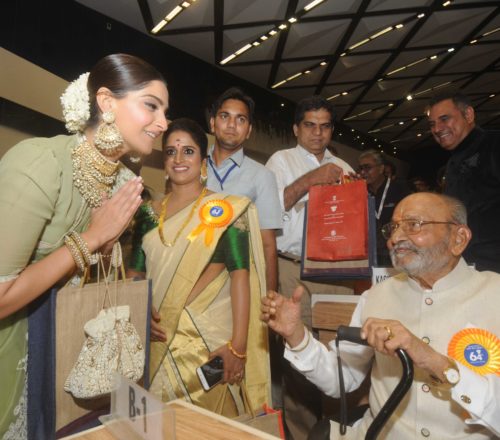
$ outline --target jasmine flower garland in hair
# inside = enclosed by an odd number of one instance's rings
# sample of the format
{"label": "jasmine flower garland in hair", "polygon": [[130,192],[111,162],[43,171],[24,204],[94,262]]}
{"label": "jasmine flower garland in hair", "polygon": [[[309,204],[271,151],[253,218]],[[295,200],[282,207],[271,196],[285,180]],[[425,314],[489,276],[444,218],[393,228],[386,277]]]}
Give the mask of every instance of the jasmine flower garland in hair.
{"label": "jasmine flower garland in hair", "polygon": [[81,74],[78,79],[70,83],[60,98],[63,111],[63,116],[67,130],[71,133],[83,132],[87,121],[90,117],[90,106],[89,95],[87,85],[89,74],[87,71],[87,73]]}

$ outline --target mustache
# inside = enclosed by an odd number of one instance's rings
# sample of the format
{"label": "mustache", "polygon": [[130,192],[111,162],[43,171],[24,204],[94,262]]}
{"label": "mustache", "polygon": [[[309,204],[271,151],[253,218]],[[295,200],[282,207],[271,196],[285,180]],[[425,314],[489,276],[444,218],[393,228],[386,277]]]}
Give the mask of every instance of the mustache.
{"label": "mustache", "polygon": [[414,252],[414,253],[419,254],[420,252],[419,248],[412,243],[408,241],[404,241],[406,242],[399,242],[393,245],[392,249],[390,251],[390,255],[395,257],[395,253],[400,250],[408,250]]}

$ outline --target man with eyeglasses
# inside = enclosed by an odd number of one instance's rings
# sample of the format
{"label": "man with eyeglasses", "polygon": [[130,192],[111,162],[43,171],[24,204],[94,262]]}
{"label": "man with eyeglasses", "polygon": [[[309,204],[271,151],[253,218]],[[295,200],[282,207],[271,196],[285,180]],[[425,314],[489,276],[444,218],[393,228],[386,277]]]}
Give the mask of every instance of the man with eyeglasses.
{"label": "man with eyeglasses", "polygon": [[[312,327],[311,293],[350,294],[354,291],[350,286],[311,282],[300,280],[300,266],[301,262],[305,204],[308,199],[308,193],[311,186],[321,184],[339,184],[342,174],[353,174],[353,169],[346,162],[335,156],[328,150],[334,129],[333,124],[334,110],[330,102],[318,96],[313,96],[301,100],[296,106],[293,131],[297,139],[297,147],[289,149],[281,150],[273,154],[265,166],[276,174],[282,214],[283,226],[282,232],[277,237],[279,278],[280,292],[289,297],[299,282],[305,286],[306,292],[302,299],[302,317],[308,328]],[[285,364],[284,369],[284,413],[290,439],[303,439],[310,428],[317,420],[321,407],[318,391],[304,380]],[[273,375],[278,370],[273,366]],[[282,343],[278,346],[282,352]]]}
{"label": "man with eyeglasses", "polygon": [[[395,208],[391,222],[383,227],[394,267],[401,273],[374,286],[363,294],[349,325],[362,328],[361,337],[367,341],[368,347],[343,341],[340,345],[346,391],[357,389],[371,369],[370,407],[361,419],[341,438],[337,422],[323,421],[314,428],[314,439],[363,439],[370,424],[381,409],[401,377],[401,366],[394,351],[402,347],[414,362],[414,378],[411,388],[379,434],[379,438],[394,440],[415,438],[452,439],[490,439],[500,437],[500,321],[497,316],[500,305],[500,275],[489,271],[480,272],[469,266],[461,256],[471,238],[465,207],[458,199],[431,193],[416,193],[405,198]],[[303,292],[298,287],[290,300],[272,291],[261,301],[262,319],[286,340],[285,356],[299,372],[330,396],[339,397],[337,350],[334,340],[325,346],[313,338],[300,320],[300,298]]]}
{"label": "man with eyeglasses", "polygon": [[377,237],[377,266],[390,266],[391,262],[388,250],[380,230],[383,225],[390,221],[395,205],[405,197],[410,194],[409,188],[402,182],[387,177],[385,173],[385,160],[381,153],[375,150],[367,150],[360,155],[358,159],[359,166],[357,171],[366,181],[370,193],[375,196],[375,209]]}
{"label": "man with eyeglasses", "polygon": [[469,225],[473,233],[472,241],[463,255],[468,263],[474,263],[479,270],[491,270],[500,273],[500,230],[499,226],[500,212],[500,131],[484,130],[475,123],[475,112],[469,99],[460,93],[447,93],[436,97],[431,101],[427,111],[428,120],[433,137],[440,146],[451,153],[444,176],[445,182],[444,193],[460,199],[466,206],[469,218]]}

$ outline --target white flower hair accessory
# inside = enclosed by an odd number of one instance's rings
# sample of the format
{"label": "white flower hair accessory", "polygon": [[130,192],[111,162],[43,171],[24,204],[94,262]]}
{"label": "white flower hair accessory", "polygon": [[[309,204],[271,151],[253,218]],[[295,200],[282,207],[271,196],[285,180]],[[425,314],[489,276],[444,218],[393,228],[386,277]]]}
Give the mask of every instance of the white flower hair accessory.
{"label": "white flower hair accessory", "polygon": [[86,123],[90,117],[90,104],[89,95],[87,87],[89,72],[80,75],[78,79],[70,83],[60,98],[63,112],[63,116],[67,130],[71,133],[83,132]]}

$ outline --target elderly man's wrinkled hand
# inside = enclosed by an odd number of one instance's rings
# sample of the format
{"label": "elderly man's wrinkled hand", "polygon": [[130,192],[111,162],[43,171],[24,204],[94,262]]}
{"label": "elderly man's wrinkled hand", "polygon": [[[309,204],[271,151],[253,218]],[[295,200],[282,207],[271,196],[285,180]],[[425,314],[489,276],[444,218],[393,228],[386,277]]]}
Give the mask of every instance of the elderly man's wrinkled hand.
{"label": "elderly man's wrinkled hand", "polygon": [[303,334],[303,325],[301,319],[301,298],[304,291],[304,287],[300,286],[295,289],[291,298],[287,298],[273,291],[268,291],[267,295],[261,301],[261,320],[267,323],[271,329],[288,340],[294,340],[299,333]]}

